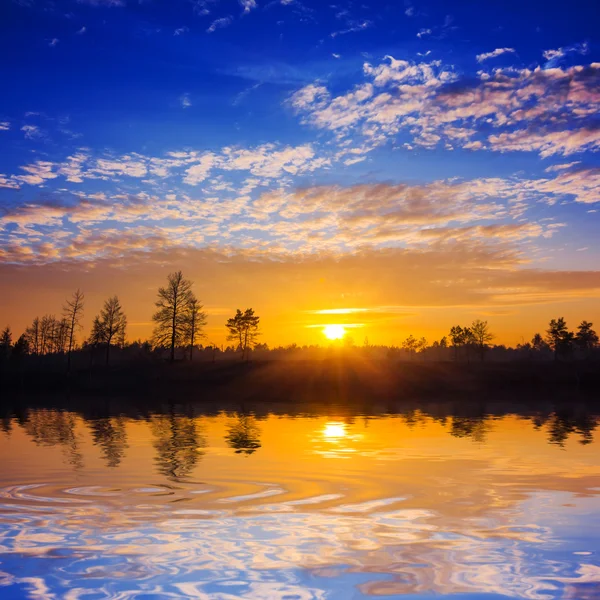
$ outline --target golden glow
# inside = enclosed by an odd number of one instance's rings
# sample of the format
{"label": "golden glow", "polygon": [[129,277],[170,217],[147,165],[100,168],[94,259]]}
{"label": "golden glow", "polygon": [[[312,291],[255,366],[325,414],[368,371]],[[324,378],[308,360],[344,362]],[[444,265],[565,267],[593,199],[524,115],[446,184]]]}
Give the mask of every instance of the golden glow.
{"label": "golden glow", "polygon": [[331,440],[335,440],[346,437],[347,433],[346,430],[346,426],[344,423],[336,422],[327,422],[323,430],[323,436],[327,439]]}
{"label": "golden glow", "polygon": [[326,325],[323,329],[323,333],[327,339],[332,340],[338,340],[343,338],[346,334],[346,330],[343,325],[335,324]]}

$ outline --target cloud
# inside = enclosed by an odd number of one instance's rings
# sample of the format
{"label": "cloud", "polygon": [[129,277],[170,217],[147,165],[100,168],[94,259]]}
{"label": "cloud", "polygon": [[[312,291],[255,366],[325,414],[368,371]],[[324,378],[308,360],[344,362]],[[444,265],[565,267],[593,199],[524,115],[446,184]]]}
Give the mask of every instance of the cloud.
{"label": "cloud", "polygon": [[23,131],[26,139],[35,139],[44,137],[43,133],[39,127],[35,125],[28,125],[21,126],[21,131]]}
{"label": "cloud", "polygon": [[584,55],[589,53],[589,46],[586,41],[585,43],[575,44],[571,46],[561,47],[557,49],[552,49],[544,51],[543,54],[544,58],[552,63],[556,63],[559,59],[563,58],[569,54],[575,53]]}
{"label": "cloud", "polygon": [[0,131],[5,131],[9,130],[11,126],[10,122],[6,121],[2,121],[4,122],[0,122]]}
{"label": "cloud", "polygon": [[335,38],[341,35],[345,35],[351,33],[358,32],[366,29],[372,27],[373,23],[369,20],[358,21],[350,20],[347,23],[347,28],[342,30],[335,31],[330,34],[330,37]]}
{"label": "cloud", "polygon": [[321,82],[313,82],[296,91],[287,102],[301,116],[304,123],[333,132],[337,139],[362,140],[372,147],[383,144],[391,137],[410,136],[411,146],[433,148],[443,144],[446,148],[461,147],[472,150],[490,149],[503,152],[514,150],[537,152],[544,157],[556,154],[566,155],[598,149],[597,106],[600,101],[600,63],[566,68],[536,69],[503,68],[480,73],[477,81],[461,80],[451,67],[444,66],[440,61],[414,62],[387,56],[379,66],[365,63],[363,70],[367,81],[335,97]]}
{"label": "cloud", "polygon": [[51,39],[48,45],[51,47],[53,47],[57,46],[60,40],[58,38],[55,38]]}
{"label": "cloud", "polygon": [[19,189],[20,189],[19,183],[13,179],[15,178],[7,178],[4,174],[0,174],[0,188]]}
{"label": "cloud", "polygon": [[432,30],[429,28],[423,28],[415,35],[420,39],[421,39],[424,37],[432,34]]}
{"label": "cloud", "polygon": [[600,128],[596,129],[581,128],[576,130],[551,131],[527,130],[517,130],[513,132],[489,136],[490,148],[503,152],[511,151],[538,152],[543,159],[557,154],[566,156],[587,150],[596,151],[600,149]]}
{"label": "cloud", "polygon": [[186,93],[181,96],[179,100],[182,108],[187,108],[191,106],[192,106],[191,100],[189,94]]}
{"label": "cloud", "polygon": [[76,33],[77,35],[81,35],[84,34],[87,30],[88,29],[84,26],[82,26]]}
{"label": "cloud", "polygon": [[258,6],[256,0],[239,0],[239,2],[243,9],[243,14],[247,14]]}
{"label": "cloud", "polygon": [[574,162],[558,164],[550,166],[545,169],[545,172],[554,172],[562,170],[566,170],[571,168],[576,165],[580,164],[581,161],[574,161]]}
{"label": "cloud", "polygon": [[514,48],[503,47],[505,48],[498,48],[490,52],[479,54],[476,56],[476,60],[480,63],[484,62],[486,60],[508,53],[516,53]]}
{"label": "cloud", "polygon": [[174,35],[177,36],[183,35],[189,31],[189,29],[187,26],[183,26],[174,30]]}
{"label": "cloud", "polygon": [[217,30],[217,29],[224,28],[228,26],[233,22],[233,18],[230,16],[225,17],[217,19],[213,21],[206,31],[207,33],[211,33]]}

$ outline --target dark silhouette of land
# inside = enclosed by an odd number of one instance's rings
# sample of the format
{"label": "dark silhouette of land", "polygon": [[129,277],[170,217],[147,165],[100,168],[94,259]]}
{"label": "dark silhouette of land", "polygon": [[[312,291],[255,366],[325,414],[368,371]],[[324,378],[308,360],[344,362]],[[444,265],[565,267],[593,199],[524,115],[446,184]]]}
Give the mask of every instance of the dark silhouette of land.
{"label": "dark silhouette of land", "polygon": [[99,365],[89,368],[82,354],[68,373],[49,362],[45,364],[31,357],[18,368],[3,373],[1,385],[6,395],[29,391],[46,392],[69,390],[83,394],[128,394],[150,398],[210,400],[216,396],[241,401],[290,401],[299,403],[312,402],[319,398],[339,402],[371,401],[461,393],[477,394],[507,391],[530,394],[534,399],[554,390],[580,391],[600,398],[600,363],[593,361],[563,362],[420,362],[366,359],[341,350],[330,358],[321,360],[255,360],[248,362],[232,360],[169,363],[161,360],[135,361],[117,363],[109,367]]}

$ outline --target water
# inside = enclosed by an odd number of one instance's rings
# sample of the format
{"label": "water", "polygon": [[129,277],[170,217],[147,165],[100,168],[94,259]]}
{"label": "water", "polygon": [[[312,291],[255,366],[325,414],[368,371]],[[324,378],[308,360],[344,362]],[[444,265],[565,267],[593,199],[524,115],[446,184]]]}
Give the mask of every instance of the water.
{"label": "water", "polygon": [[276,600],[356,599],[372,597],[493,599],[510,598],[600,599],[600,453],[593,437],[598,418],[590,408],[568,405],[533,410],[500,405],[460,407],[456,402],[363,411],[325,405],[302,412],[302,408],[251,406],[223,412],[219,406],[166,405],[159,408],[127,409],[122,401],[95,401],[84,409],[32,408],[5,409],[0,445],[0,597],[74,599],[185,598],[229,600],[247,598]]}

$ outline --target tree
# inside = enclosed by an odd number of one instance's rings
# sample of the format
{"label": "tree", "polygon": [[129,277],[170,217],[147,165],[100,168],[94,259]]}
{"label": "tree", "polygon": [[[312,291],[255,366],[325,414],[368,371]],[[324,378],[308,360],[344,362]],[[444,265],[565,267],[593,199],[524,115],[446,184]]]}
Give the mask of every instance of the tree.
{"label": "tree", "polygon": [[206,325],[207,319],[207,314],[202,311],[203,305],[201,305],[197,298],[192,294],[186,314],[185,335],[190,348],[190,362],[193,357],[193,350],[198,340],[204,336],[202,329]]}
{"label": "tree", "polygon": [[411,360],[413,359],[413,355],[416,353],[418,346],[418,342],[416,338],[411,334],[403,341],[401,345],[404,350],[409,354]]}
{"label": "tree", "polygon": [[76,341],[75,337],[75,333],[80,324],[83,315],[84,303],[84,295],[78,288],[73,294],[71,299],[67,300],[63,308],[63,314],[67,323],[68,347],[67,370],[70,371],[71,361],[71,354]]}
{"label": "tree", "polygon": [[31,353],[36,355],[40,354],[40,321],[37,316],[33,321],[31,326],[26,328],[25,332],[29,345]]}
{"label": "tree", "polygon": [[14,345],[12,353],[12,358],[15,362],[19,362],[23,356],[30,354],[30,349],[29,342],[26,335],[22,334]]}
{"label": "tree", "polygon": [[485,352],[488,348],[487,344],[494,339],[495,336],[489,331],[488,321],[474,320],[470,329],[475,343],[479,349],[481,362],[483,361]]}
{"label": "tree", "polygon": [[547,332],[547,343],[554,352],[555,360],[557,360],[560,355],[567,355],[571,352],[573,343],[575,337],[573,333],[568,330],[564,317],[559,317],[561,318],[551,320]]}
{"label": "tree", "polygon": [[182,272],[179,271],[168,275],[168,282],[166,287],[158,288],[158,299],[155,304],[157,310],[152,318],[155,323],[153,338],[155,345],[170,348],[170,360],[174,363],[175,355],[175,348],[184,344],[186,339],[187,317],[193,294],[191,290],[192,282],[184,278]]}
{"label": "tree", "polygon": [[260,334],[259,329],[259,324],[260,318],[254,314],[254,310],[250,308],[245,310],[243,313],[238,308],[234,317],[227,320],[226,326],[229,332],[226,338],[230,341],[234,341],[238,343],[238,350],[242,350],[242,360],[248,357],[248,350],[254,347],[257,338]]}
{"label": "tree", "polygon": [[465,330],[461,326],[457,325],[452,327],[451,328],[449,335],[451,343],[454,348],[454,354],[455,360],[457,360],[459,348],[465,344]]}
{"label": "tree", "polygon": [[100,315],[95,318],[92,329],[92,333],[90,337],[94,341],[94,345],[102,344],[106,344],[106,363],[108,366],[111,345],[115,343],[120,344],[124,342],[127,320],[117,296],[114,296],[105,301],[104,305],[100,312]]}
{"label": "tree", "polygon": [[12,347],[12,333],[10,327],[7,325],[0,335],[0,352],[3,359],[8,359],[10,355]]}
{"label": "tree", "polygon": [[589,354],[594,347],[598,346],[599,338],[596,332],[592,329],[593,323],[584,320],[578,327],[577,333],[575,335],[575,342],[577,345],[584,353]]}

